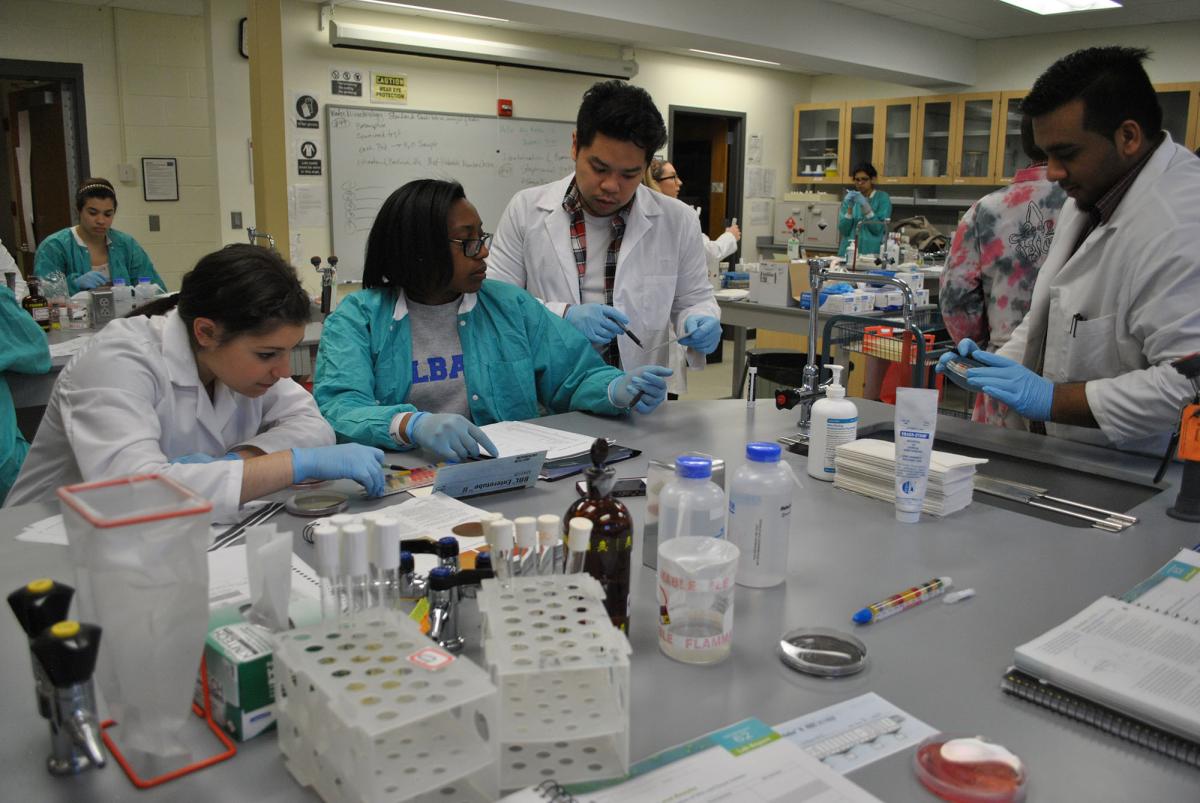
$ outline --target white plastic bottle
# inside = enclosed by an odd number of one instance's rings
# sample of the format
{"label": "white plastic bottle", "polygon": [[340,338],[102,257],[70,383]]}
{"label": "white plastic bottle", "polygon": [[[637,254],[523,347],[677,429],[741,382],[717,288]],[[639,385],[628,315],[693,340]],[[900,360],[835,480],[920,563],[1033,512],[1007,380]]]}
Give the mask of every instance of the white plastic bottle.
{"label": "white plastic bottle", "polygon": [[842,366],[830,365],[834,377],[826,389],[825,397],[814,403],[811,411],[807,471],[810,476],[823,481],[833,481],[835,474],[835,451],[837,446],[854,441],[857,434],[858,412],[854,403],[845,398],[846,392],[840,381]]}
{"label": "white plastic bottle", "polygon": [[129,287],[124,278],[117,277],[112,280],[112,292],[114,316],[118,318],[123,317],[132,311],[134,303],[133,300],[133,290]]}
{"label": "white plastic bottle", "polygon": [[789,261],[795,261],[800,259],[801,243],[797,233],[793,228],[789,232],[789,237],[787,241],[787,257]]}
{"label": "white plastic bottle", "polygon": [[678,536],[707,536],[719,538],[725,538],[726,498],[724,490],[712,481],[712,461],[707,458],[686,455],[676,458],[675,477],[663,487],[659,500],[659,542]]}
{"label": "white plastic bottle", "polygon": [[154,299],[159,293],[159,289],[157,285],[153,283],[149,277],[140,277],[137,284],[133,289],[133,293],[135,300],[135,306],[140,306]]}
{"label": "white plastic bottle", "polygon": [[780,462],[781,448],[776,443],[752,442],[746,445],[747,463],[735,471],[730,482],[728,527],[729,539],[741,551],[736,574],[736,584],[758,588],[774,586],[784,581],[787,569],[791,512],[795,487],[798,483],[789,466]]}

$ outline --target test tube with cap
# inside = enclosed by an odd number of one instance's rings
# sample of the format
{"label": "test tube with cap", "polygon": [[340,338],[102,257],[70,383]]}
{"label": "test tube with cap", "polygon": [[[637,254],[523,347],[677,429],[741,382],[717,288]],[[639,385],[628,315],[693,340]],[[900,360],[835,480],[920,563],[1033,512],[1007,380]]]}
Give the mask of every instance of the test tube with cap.
{"label": "test tube with cap", "polygon": [[580,573],[584,571],[586,556],[590,543],[593,524],[591,520],[581,517],[574,517],[569,521],[565,573],[570,574]]}
{"label": "test tube with cap", "polygon": [[542,514],[537,517],[537,528],[539,544],[539,550],[538,573],[544,575],[557,574],[562,570],[562,552],[560,522],[559,516],[554,514]]}
{"label": "test tube with cap", "polygon": [[512,574],[512,555],[515,539],[515,530],[513,522],[502,517],[485,523],[486,532],[485,536],[491,553],[493,570],[497,579],[502,587],[510,585]]}
{"label": "test tube with cap", "polygon": [[380,516],[375,521],[377,552],[376,564],[380,574],[377,590],[377,602],[379,606],[391,610],[397,609],[399,603],[400,581],[400,551],[401,529],[399,521],[390,517]]}
{"label": "test tube with cap", "polygon": [[354,614],[367,610],[371,606],[368,533],[364,524],[354,523],[341,527],[345,556],[343,572],[350,604],[349,613]]}
{"label": "test tube with cap", "polygon": [[340,535],[339,529],[331,525],[319,525],[313,529],[313,536],[317,551],[317,569],[320,581],[320,595],[322,620],[329,620],[339,618],[343,611],[343,596],[340,580],[340,557],[339,553]]}
{"label": "test tube with cap", "polygon": [[538,539],[536,518],[531,516],[522,516],[514,519],[515,537],[518,553],[516,574],[523,576],[537,575],[537,551]]}

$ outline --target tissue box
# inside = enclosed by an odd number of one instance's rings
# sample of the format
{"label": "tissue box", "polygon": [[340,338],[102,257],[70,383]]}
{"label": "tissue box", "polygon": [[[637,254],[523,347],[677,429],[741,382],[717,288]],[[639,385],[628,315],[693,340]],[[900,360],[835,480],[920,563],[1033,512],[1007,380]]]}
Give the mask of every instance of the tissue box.
{"label": "tissue box", "polygon": [[[220,626],[209,632],[204,651],[214,720],[238,741],[245,741],[273,727],[276,720],[273,648],[270,632],[259,626],[244,622]],[[196,694],[197,702],[202,705],[202,692],[198,682]]]}
{"label": "tissue box", "polygon": [[790,292],[789,267],[786,263],[761,262],[757,264],[756,269],[749,270],[749,301],[762,304],[784,307],[793,305]]}

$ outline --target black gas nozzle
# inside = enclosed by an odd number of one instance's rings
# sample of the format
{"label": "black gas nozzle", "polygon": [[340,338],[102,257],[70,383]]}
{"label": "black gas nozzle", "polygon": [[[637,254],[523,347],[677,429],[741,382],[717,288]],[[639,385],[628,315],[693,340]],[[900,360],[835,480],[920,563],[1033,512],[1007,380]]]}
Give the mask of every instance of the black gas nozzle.
{"label": "black gas nozzle", "polygon": [[73,587],[46,578],[42,578],[31,582],[10,593],[7,598],[11,609],[29,638],[34,639],[53,624],[66,619],[74,593]]}
{"label": "black gas nozzle", "polygon": [[32,641],[32,649],[55,688],[63,688],[87,681],[92,677],[95,667],[102,630],[98,625],[81,623],[65,619],[47,628]]}

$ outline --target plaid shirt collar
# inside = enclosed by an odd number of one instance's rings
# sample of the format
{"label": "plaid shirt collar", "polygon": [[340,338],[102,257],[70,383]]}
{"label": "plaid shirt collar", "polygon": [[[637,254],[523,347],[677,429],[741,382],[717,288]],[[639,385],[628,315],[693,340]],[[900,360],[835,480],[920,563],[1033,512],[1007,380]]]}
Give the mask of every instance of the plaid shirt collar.
{"label": "plaid shirt collar", "polygon": [[1117,209],[1130,188],[1165,138],[1161,132],[1154,146],[1150,149],[1097,201],[1090,212],[1095,226],[1107,224]]}

